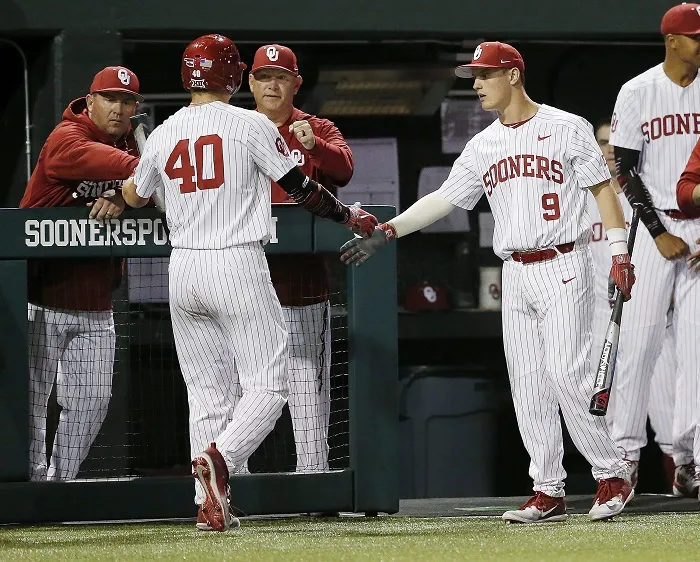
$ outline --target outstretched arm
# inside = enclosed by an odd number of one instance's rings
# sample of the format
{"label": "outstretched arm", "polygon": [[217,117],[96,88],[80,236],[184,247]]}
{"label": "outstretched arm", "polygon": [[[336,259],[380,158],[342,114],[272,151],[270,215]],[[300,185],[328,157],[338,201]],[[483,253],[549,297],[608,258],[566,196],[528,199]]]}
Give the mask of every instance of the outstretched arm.
{"label": "outstretched arm", "polygon": [[382,246],[394,239],[411,233],[426,227],[449,214],[455,208],[453,204],[444,199],[439,192],[433,192],[419,200],[405,211],[393,219],[378,226],[369,239],[364,240],[357,238],[349,241],[341,247],[341,260],[347,264],[361,265]]}

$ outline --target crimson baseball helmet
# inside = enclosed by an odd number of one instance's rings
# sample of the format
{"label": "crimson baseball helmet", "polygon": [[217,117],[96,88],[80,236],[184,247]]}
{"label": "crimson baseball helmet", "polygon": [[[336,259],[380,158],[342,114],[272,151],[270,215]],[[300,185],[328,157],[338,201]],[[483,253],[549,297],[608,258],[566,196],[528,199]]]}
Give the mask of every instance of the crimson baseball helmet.
{"label": "crimson baseball helmet", "polygon": [[189,44],[182,55],[181,74],[183,87],[189,91],[193,89],[212,90],[224,90],[231,94],[235,94],[241,86],[243,73],[246,67],[241,61],[239,52],[234,43],[228,38],[218,34],[210,34],[199,37]]}

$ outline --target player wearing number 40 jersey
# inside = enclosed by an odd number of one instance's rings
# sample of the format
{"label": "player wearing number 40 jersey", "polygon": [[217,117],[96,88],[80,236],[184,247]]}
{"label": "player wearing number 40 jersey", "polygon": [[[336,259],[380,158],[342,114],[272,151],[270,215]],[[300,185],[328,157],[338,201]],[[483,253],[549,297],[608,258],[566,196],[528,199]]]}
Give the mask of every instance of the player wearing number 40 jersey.
{"label": "player wearing number 40 jersey", "polygon": [[[376,224],[376,218],[360,209],[345,206],[321,185],[306,177],[290,157],[288,147],[271,121],[265,115],[227,105],[232,95],[239,89],[245,67],[232,40],[217,34],[197,38],[185,50],[182,61],[182,85],[191,92],[191,103],[154,130],[146,144],[134,177],[123,184],[124,200],[136,208],[145,205],[156,188],[164,191],[171,245],[169,301],[177,354],[187,388],[190,411],[190,437],[196,502],[200,507],[197,528],[224,531],[237,522],[229,512],[228,475],[252,453],[272,429],[286,401],[288,392],[288,335],[262,247],[270,239],[271,205],[270,180],[275,181],[298,203],[317,215],[344,224],[357,233],[369,236]],[[239,401],[235,394],[238,381],[243,393]]]}
{"label": "player wearing number 40 jersey", "polygon": [[575,445],[591,464],[598,487],[590,513],[592,520],[607,519],[621,512],[634,493],[626,478],[630,467],[608,434],[605,420],[588,414],[594,379],[589,360],[593,309],[593,272],[589,244],[591,224],[586,209],[586,194],[589,189],[595,197],[609,239],[613,262],[611,274],[622,292],[629,297],[634,278],[626,243],[625,224],[619,201],[609,182],[610,175],[590,124],[582,118],[548,106],[535,104],[524,91],[524,62],[516,49],[503,43],[489,42],[477,46],[471,64],[457,68],[457,76],[475,78],[474,86],[484,110],[496,110],[499,119],[469,141],[440,189],[425,197],[390,222],[380,225],[369,240],[353,239],[343,247],[345,263],[361,263],[382,244],[421,229],[459,207],[472,209],[485,192],[495,218],[494,250],[503,260],[503,325],[504,345],[514,404],[522,439],[531,457],[530,474],[533,479],[535,495],[519,509],[504,513],[505,521],[528,523],[565,520],[563,449],[560,408]]}

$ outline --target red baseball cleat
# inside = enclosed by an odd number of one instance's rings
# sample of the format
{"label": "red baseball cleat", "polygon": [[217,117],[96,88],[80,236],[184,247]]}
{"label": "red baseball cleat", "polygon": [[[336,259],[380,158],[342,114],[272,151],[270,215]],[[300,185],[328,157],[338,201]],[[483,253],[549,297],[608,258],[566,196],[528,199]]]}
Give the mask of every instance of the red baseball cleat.
{"label": "red baseball cleat", "polygon": [[509,523],[532,523],[555,522],[567,520],[565,497],[552,497],[539,491],[521,507],[517,510],[507,511],[502,515],[502,519]]}
{"label": "red baseball cleat", "polygon": [[[212,531],[214,530],[208,522],[204,514],[201,505],[198,510],[197,520],[196,524],[196,528],[201,531]],[[230,511],[231,522],[229,530],[236,529],[240,527],[240,520]]]}
{"label": "red baseball cleat", "polygon": [[[193,476],[199,480],[205,492],[206,496],[200,508],[201,514],[204,520],[213,530],[222,532],[227,530],[231,527],[232,521],[229,499],[230,491],[228,483],[229,473],[225,460],[216,447],[214,442],[210,447],[192,460]],[[200,528],[200,519],[198,515],[197,528]]]}
{"label": "red baseball cleat", "polygon": [[634,496],[634,490],[628,481],[622,478],[610,478],[599,481],[597,490],[594,500],[593,506],[589,512],[590,517],[593,521],[609,519],[622,512],[627,504]]}

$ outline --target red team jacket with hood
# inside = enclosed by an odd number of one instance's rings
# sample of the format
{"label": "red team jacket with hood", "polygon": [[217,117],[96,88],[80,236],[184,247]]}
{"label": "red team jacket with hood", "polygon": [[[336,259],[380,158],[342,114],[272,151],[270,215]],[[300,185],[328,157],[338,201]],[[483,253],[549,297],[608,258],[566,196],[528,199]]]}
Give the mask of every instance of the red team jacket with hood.
{"label": "red team jacket with hood", "polygon": [[[86,98],[80,98],[72,102],[63,113],[62,120],[50,134],[43,147],[19,208],[52,207],[82,207],[88,215],[87,203],[96,199],[107,190],[121,187],[122,182],[132,173],[138,163],[136,143],[131,132],[117,141],[96,126],[88,116]],[[33,260],[29,265],[28,300],[33,304],[54,308],[82,311],[112,310],[111,291],[121,281],[122,260],[109,258],[82,258],[78,259],[51,259]]]}
{"label": "red team jacket with hood", "polygon": [[[297,164],[307,176],[328,188],[345,186],[351,179],[354,168],[354,164],[352,152],[341,133],[331,121],[307,114],[294,107],[288,121],[278,128]],[[301,306],[326,301],[329,293],[327,267],[324,257],[319,254],[269,254],[268,259],[272,281],[281,304],[287,306]],[[313,149],[307,150],[289,129],[290,124],[300,120],[308,120],[316,139],[316,144]],[[272,203],[294,203],[293,199],[277,184],[272,182]]]}

